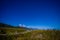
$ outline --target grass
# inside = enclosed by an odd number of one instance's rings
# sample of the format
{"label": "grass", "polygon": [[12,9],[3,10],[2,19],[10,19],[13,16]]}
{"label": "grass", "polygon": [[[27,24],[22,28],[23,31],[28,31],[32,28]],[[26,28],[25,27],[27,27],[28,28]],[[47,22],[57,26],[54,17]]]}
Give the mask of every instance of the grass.
{"label": "grass", "polygon": [[[14,34],[17,30],[18,33],[23,32],[27,31],[25,29],[15,28],[0,28],[0,34],[3,34],[3,33],[8,34],[6,36],[2,36],[0,35],[0,40],[60,40],[60,30],[32,30],[31,32],[23,33],[25,34],[14,35],[10,35],[12,32]],[[1,31],[2,29],[2,32]]]}

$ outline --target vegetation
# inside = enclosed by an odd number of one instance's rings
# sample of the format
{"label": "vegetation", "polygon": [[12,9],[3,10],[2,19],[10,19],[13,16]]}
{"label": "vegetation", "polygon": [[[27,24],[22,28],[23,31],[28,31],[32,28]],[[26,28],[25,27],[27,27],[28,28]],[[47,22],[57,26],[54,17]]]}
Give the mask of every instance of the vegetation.
{"label": "vegetation", "polygon": [[[31,31],[30,29],[29,32],[27,32],[28,28],[22,28],[21,26],[20,28],[14,27],[12,26],[10,27],[10,25],[6,26],[7,24],[6,25],[4,24],[5,26],[3,27],[3,24],[0,24],[0,40],[60,40],[60,30],[33,30]],[[25,32],[24,34],[23,32]],[[6,26],[6,27],[5,26]]]}

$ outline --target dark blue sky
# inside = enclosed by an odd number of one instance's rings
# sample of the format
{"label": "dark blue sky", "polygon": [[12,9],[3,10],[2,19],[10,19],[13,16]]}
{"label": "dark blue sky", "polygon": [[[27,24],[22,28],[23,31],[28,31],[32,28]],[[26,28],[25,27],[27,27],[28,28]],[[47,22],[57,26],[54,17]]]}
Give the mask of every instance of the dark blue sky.
{"label": "dark blue sky", "polygon": [[26,25],[30,27],[30,26],[34,28],[48,28],[46,27],[53,28],[58,28],[56,29],[60,28],[60,1],[58,0],[0,0],[1,7],[0,5],[1,11],[1,15],[0,13],[1,18],[1,22],[6,23],[11,25],[15,25],[13,26],[17,25],[22,24]]}

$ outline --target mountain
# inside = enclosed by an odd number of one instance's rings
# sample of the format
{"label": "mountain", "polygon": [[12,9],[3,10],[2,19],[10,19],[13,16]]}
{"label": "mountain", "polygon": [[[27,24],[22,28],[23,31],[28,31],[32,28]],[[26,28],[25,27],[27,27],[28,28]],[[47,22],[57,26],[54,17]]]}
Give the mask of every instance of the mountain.
{"label": "mountain", "polygon": [[10,25],[9,24],[1,23],[0,23],[0,27],[15,27]]}
{"label": "mountain", "polygon": [[13,26],[8,24],[2,23],[0,23],[0,28],[16,28],[28,30],[34,30],[31,28],[24,27],[18,26]]}

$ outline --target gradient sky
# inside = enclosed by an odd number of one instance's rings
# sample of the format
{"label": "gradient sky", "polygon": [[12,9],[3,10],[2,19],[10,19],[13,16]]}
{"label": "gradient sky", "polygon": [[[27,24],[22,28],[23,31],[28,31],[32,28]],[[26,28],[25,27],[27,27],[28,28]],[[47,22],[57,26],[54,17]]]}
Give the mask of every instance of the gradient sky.
{"label": "gradient sky", "polygon": [[0,9],[1,13],[0,16],[1,22],[5,23],[16,26],[16,25],[23,24],[28,26],[26,27],[38,28],[42,29],[45,28],[45,29],[49,28],[53,29],[51,28],[60,29],[60,1],[58,0],[0,0],[1,7],[0,5],[0,7],[1,11]]}

